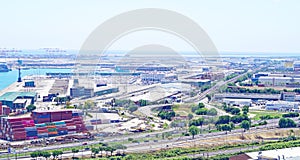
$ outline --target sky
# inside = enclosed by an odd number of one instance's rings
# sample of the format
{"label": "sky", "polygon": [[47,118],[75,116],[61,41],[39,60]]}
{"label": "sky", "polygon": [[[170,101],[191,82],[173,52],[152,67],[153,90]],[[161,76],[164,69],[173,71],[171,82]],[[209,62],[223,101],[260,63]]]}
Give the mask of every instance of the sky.
{"label": "sky", "polygon": [[[136,9],[153,8],[167,9],[185,15],[201,26],[209,36],[219,51],[224,52],[262,52],[266,53],[279,52],[287,52],[300,53],[300,0],[200,0],[186,0],[188,1],[177,0],[91,0],[0,0],[0,48],[35,49],[49,47],[54,47],[79,50],[91,32],[98,26],[107,20],[122,13]],[[167,46],[176,50],[189,51],[193,49],[182,40],[176,36],[156,31],[141,31],[124,36],[111,46],[110,50],[126,49],[124,50],[135,48],[142,45],[156,43]]]}

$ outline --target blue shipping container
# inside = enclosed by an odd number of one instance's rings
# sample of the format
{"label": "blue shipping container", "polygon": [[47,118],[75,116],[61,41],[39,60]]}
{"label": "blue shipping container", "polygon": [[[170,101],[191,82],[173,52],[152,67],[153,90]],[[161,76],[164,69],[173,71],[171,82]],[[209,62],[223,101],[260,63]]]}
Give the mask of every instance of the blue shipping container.
{"label": "blue shipping container", "polygon": [[25,127],[25,131],[37,131],[37,128],[35,127]]}
{"label": "blue shipping container", "polygon": [[45,114],[47,115],[41,115],[37,117],[39,118],[50,118],[50,114]]}

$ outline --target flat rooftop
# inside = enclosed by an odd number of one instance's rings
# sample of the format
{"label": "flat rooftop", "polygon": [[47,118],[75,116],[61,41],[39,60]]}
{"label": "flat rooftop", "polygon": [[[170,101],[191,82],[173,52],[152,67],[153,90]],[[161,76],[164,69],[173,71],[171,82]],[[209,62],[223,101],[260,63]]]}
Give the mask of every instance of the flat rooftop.
{"label": "flat rooftop", "polygon": [[6,92],[6,93],[0,96],[0,101],[13,101],[19,97],[34,97],[38,94],[34,92]]}
{"label": "flat rooftop", "polygon": [[14,103],[19,104],[23,104],[27,102],[27,99],[16,99],[14,102]]}

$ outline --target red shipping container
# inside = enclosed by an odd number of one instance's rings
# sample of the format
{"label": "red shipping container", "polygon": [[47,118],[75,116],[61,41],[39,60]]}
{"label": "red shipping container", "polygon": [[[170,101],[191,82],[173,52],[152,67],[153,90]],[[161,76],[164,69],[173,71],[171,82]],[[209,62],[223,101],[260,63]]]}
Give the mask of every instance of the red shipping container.
{"label": "red shipping container", "polygon": [[10,122],[10,125],[22,125],[23,124],[22,121],[19,121],[15,122]]}

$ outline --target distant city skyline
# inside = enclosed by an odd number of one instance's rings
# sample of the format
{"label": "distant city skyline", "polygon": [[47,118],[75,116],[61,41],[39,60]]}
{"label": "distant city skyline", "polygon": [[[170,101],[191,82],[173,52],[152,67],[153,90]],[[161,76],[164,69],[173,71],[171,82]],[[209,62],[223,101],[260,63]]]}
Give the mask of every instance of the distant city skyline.
{"label": "distant city skyline", "polygon": [[[109,1],[105,1],[87,0],[89,1],[69,0],[62,1],[54,0],[47,0],[43,1],[31,0],[24,1],[18,0],[7,1],[1,0],[0,3],[1,8],[0,13],[1,24],[0,27],[0,48],[36,49],[48,47],[79,50],[84,41],[94,29],[106,20],[124,12],[136,9],[147,8],[158,8],[171,10],[187,16],[199,24],[208,34],[220,52],[244,52],[295,53],[300,53],[300,23],[298,20],[300,17],[300,1],[294,0],[267,0],[263,1],[259,0],[248,0],[244,1],[232,0],[223,1],[219,0],[194,0],[188,1],[171,0],[159,1],[155,0]],[[151,31],[136,32],[122,38],[112,45],[110,50],[130,50],[146,44],[159,44],[167,46],[178,51],[193,51],[192,47],[187,44],[179,38],[163,32],[155,31]]]}

